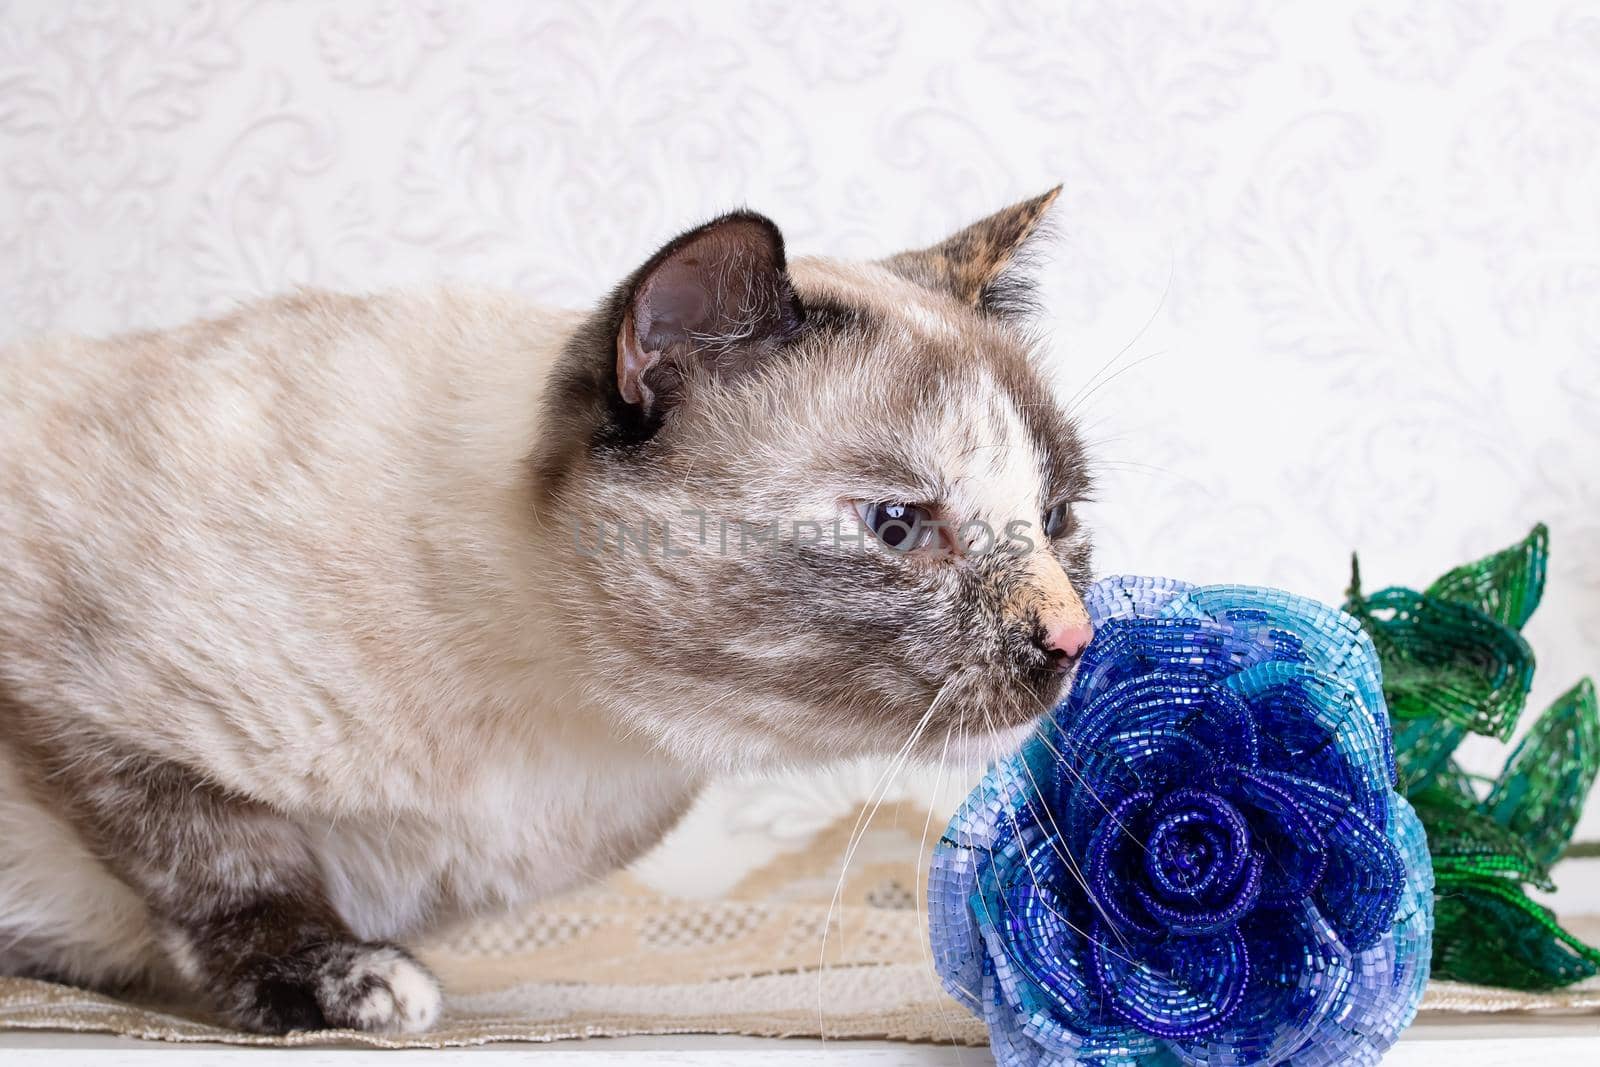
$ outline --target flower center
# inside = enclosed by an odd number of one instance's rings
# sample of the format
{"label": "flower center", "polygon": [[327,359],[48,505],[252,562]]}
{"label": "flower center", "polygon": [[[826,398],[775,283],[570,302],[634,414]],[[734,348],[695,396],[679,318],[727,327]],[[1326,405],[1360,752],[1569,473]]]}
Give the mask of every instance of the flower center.
{"label": "flower center", "polygon": [[1234,884],[1252,856],[1249,826],[1234,805],[1217,795],[1188,789],[1172,792],[1157,806],[1146,841],[1145,868],[1152,887],[1158,895],[1187,901],[1209,896],[1215,889],[1224,891]]}

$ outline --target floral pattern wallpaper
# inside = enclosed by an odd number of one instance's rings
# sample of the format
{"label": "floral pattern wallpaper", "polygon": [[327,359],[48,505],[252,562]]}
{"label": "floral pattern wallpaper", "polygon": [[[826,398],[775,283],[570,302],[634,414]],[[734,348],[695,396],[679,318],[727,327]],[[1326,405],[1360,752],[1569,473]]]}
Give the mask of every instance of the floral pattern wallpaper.
{"label": "floral pattern wallpaper", "polygon": [[[54,331],[104,333],[173,323],[298,285],[357,290],[452,281],[505,285],[547,302],[587,304],[677,230],[737,204],[768,212],[786,229],[791,250],[869,256],[924,242],[1009,201],[1065,183],[1042,269],[1051,369],[1097,447],[1099,568],[1272,585],[1337,601],[1356,547],[1369,579],[1421,586],[1448,566],[1517,540],[1537,518],[1550,523],[1553,557],[1547,598],[1527,634],[1541,657],[1533,708],[1600,666],[1600,14],[1595,4],[1459,0],[1327,4],[1233,0],[952,2],[500,3],[457,0],[0,0],[0,343]],[[852,769],[719,787],[683,830],[696,849],[722,846],[730,872],[872,794],[959,793],[976,769]],[[678,850],[646,863],[651,876],[692,891],[720,878]],[[1578,833],[1600,837],[1600,809]]]}

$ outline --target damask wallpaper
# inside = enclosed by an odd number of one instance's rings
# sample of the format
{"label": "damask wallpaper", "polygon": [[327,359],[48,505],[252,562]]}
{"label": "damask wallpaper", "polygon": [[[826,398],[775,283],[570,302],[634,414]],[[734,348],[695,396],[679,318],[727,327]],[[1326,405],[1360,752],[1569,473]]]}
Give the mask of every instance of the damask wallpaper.
{"label": "damask wallpaper", "polygon": [[[1446,0],[1337,4],[1191,0],[1136,2],[469,3],[452,0],[163,0],[0,0],[0,342],[52,331],[109,332],[176,322],[301,284],[356,290],[457,280],[509,286],[550,302],[588,303],[678,229],[739,203],[771,214],[795,250],[870,256],[927,240],[1009,201],[1065,183],[1042,275],[1053,371],[1080,414],[1100,461],[1098,567],[1278,585],[1332,600],[1341,596],[1353,547],[1371,579],[1416,584],[1549,522],[1553,554],[1547,599],[1527,632],[1539,656],[1535,708],[1600,663],[1600,6]],[[647,862],[650,878],[695,892],[759,860],[763,849],[860,805],[881,777],[876,767],[721,787],[690,820],[677,847]],[[886,791],[956,793],[975,769],[907,771]],[[1600,808],[1579,835],[1600,836]]]}

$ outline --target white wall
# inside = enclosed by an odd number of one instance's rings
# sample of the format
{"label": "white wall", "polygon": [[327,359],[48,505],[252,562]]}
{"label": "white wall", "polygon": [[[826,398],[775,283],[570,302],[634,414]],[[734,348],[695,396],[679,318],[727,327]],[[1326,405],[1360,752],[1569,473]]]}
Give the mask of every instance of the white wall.
{"label": "white wall", "polygon": [[[1528,632],[1540,656],[1535,707],[1600,663],[1600,11],[1592,5],[1468,1],[1365,4],[1214,2],[964,4],[860,2],[647,5],[400,2],[96,3],[0,0],[0,340],[65,329],[100,332],[169,323],[298,284],[360,289],[454,277],[514,286],[553,301],[588,302],[675,230],[737,203],[768,212],[786,228],[792,250],[869,255],[932,239],[971,216],[1065,182],[1045,288],[1063,392],[1076,394],[1102,461],[1101,567],[1264,583],[1338,599],[1351,547],[1361,548],[1369,581],[1422,584],[1449,565],[1515,540],[1538,518],[1551,523],[1554,554],[1546,602]],[[732,856],[859,799],[876,775],[856,772],[725,791],[689,831]],[[1581,831],[1600,837],[1600,806]]]}

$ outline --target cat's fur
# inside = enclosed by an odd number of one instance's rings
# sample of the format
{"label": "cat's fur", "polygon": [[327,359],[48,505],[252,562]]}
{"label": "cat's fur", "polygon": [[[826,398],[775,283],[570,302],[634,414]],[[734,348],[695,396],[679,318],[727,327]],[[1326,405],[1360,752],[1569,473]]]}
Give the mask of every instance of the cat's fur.
{"label": "cat's fur", "polygon": [[[661,838],[711,773],[864,754],[1012,744],[1063,683],[1039,636],[1053,620],[1081,618],[1089,541],[1076,527],[1049,541],[1038,530],[1042,511],[1088,487],[1078,438],[1032,366],[1010,267],[1055,193],[1001,211],[938,246],[876,263],[786,259],[776,228],[752,213],[728,215],[667,245],[590,316],[542,311],[506,295],[296,295],[181,329],[102,341],[66,340],[0,351],[0,971],[103,985],[178,981],[209,993],[233,1023],[270,1032],[299,1027],[427,1028],[440,1008],[434,979],[394,944],[454,919],[552,894],[615,869]],[[1027,525],[1034,551],[893,553],[862,534],[852,501],[928,501],[953,520]]]}

